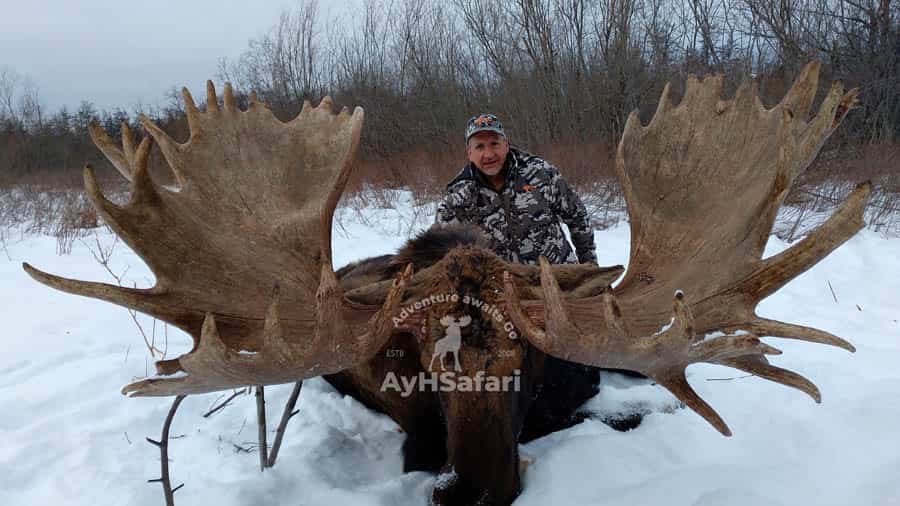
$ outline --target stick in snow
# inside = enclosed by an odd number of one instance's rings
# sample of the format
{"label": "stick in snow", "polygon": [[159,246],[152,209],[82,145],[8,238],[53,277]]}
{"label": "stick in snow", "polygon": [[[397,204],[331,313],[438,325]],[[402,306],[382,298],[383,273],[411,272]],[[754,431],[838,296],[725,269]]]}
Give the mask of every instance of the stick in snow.
{"label": "stick in snow", "polygon": [[161,477],[157,479],[148,480],[148,483],[158,482],[162,484],[165,496],[166,506],[174,506],[174,493],[185,485],[183,483],[173,489],[171,485],[168,462],[168,452],[169,432],[173,418],[180,404],[187,395],[179,395],[175,399],[169,411],[164,423],[160,440],[158,441],[147,437],[146,440],[160,449],[161,459]]}
{"label": "stick in snow", "polygon": [[260,466],[260,470],[264,471],[268,464],[267,430],[264,391],[264,387],[260,385],[256,387],[257,414],[258,418],[258,431]]}
{"label": "stick in snow", "polygon": [[301,391],[302,385],[302,381],[297,381],[294,386],[293,390],[286,404],[279,424],[277,428],[274,442],[270,454],[268,458],[267,467],[274,467],[283,438],[284,433],[289,420],[299,412],[299,410],[294,410],[297,401]]}

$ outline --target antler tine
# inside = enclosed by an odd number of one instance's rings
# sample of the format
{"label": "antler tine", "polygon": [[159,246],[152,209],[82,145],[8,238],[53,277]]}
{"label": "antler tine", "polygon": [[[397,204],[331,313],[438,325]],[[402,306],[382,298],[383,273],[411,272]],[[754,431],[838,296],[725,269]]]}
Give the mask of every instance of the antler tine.
{"label": "antler tine", "polygon": [[197,357],[201,354],[206,353],[223,356],[230,351],[222,340],[219,334],[214,315],[208,311],[205,315],[201,330],[201,338],[197,346],[195,357]]}
{"label": "antler tine", "polygon": [[[88,129],[93,142],[126,180],[132,181],[132,169],[129,161],[123,150],[119,148],[105,130],[99,126],[96,122],[90,122]],[[123,141],[125,134],[123,130]]]}
{"label": "antler tine", "polygon": [[703,356],[705,362],[714,362],[748,355],[748,351],[763,355],[782,355],[782,351],[760,341],[757,335],[749,334],[736,334],[722,336],[706,341],[702,341],[693,345],[693,352],[700,356]]}
{"label": "antler tine", "polygon": [[142,139],[134,155],[134,174],[132,184],[132,194],[129,206],[135,206],[146,205],[154,201],[158,196],[156,188],[150,176],[148,164],[152,145],[151,137],[148,136]]}
{"label": "antler tine", "polygon": [[721,96],[724,83],[724,75],[720,74],[714,74],[706,77],[701,81],[695,75],[691,74],[687,77],[686,90],[683,98],[678,108],[691,109],[695,110],[699,114],[709,114],[709,111],[714,109]]}
{"label": "antler tine", "polygon": [[[373,347],[380,349],[380,344],[390,338],[394,328],[394,324],[392,317],[397,314],[405,292],[414,271],[412,262],[406,266],[406,268],[394,279],[392,287],[386,297],[381,310],[370,319],[368,326],[369,339],[374,339],[377,344]],[[367,338],[364,337],[359,339],[363,341]]]}
{"label": "antler tine", "polygon": [[190,92],[187,87],[182,87],[182,95],[185,106],[185,111],[191,136],[193,136],[200,131],[201,126],[200,116],[200,112]]}
{"label": "antler tine", "polygon": [[673,296],[673,323],[670,330],[675,336],[684,337],[689,341],[693,341],[694,333],[694,317],[692,312],[689,307],[685,302],[684,292],[678,289]]}
{"label": "antler tine", "polygon": [[276,284],[273,288],[270,302],[267,308],[263,326],[262,339],[262,347],[266,352],[278,357],[277,362],[282,363],[286,362],[281,356],[281,348],[284,342],[284,330],[281,322],[279,310],[280,298],[280,287]]}
{"label": "antler tine", "polygon": [[[356,107],[350,119],[352,125],[350,134],[351,142],[348,148],[348,155],[343,164],[333,186],[323,204],[320,212],[321,240],[321,253],[324,263],[333,274],[333,265],[331,245],[333,216],[338,203],[349,180],[354,163],[353,159],[358,149],[361,136],[361,130],[364,118],[364,110],[360,107]],[[300,121],[301,112],[295,121]],[[325,110],[330,114],[331,108]]]}
{"label": "antler tine", "polygon": [[776,174],[773,184],[771,201],[775,208],[779,206],[790,187],[796,175],[795,170],[795,157],[797,149],[797,140],[793,130],[795,121],[802,121],[788,105],[782,107],[781,121],[777,135],[778,143],[778,151]]}
{"label": "antler tine", "polygon": [[771,365],[764,356],[759,356],[749,355],[747,356],[730,358],[721,360],[720,364],[730,367],[749,373],[764,379],[796,389],[807,394],[817,403],[821,403],[821,394],[817,386],[809,380],[801,375],[792,371]]}
{"label": "antler tine", "polygon": [[316,109],[323,109],[330,113],[332,112],[333,108],[333,100],[329,95],[325,95],[322,99]]}
{"label": "antler tine", "polygon": [[534,323],[528,316],[523,309],[517,289],[511,275],[508,271],[504,271],[503,276],[503,280],[504,292],[506,300],[506,309],[510,319],[517,329],[525,335],[536,346],[541,349],[550,345],[546,332]]}
{"label": "antler tine", "polygon": [[[97,181],[92,166],[86,165],[83,175],[86,193],[94,206],[107,224],[119,235],[124,234],[123,223],[128,220],[126,209],[119,206],[107,199],[103,194]],[[133,156],[134,169],[132,176],[132,197],[129,206],[139,205],[153,200],[157,194],[148,172],[148,161],[152,143],[148,136],[142,140]]]}
{"label": "antler tine", "polygon": [[[795,177],[795,159],[797,151],[797,145],[794,126],[800,119],[796,117],[788,105],[784,105],[781,111],[781,120],[777,134],[777,146],[778,152],[776,160],[775,176],[772,182],[769,192],[769,198],[763,203],[763,207],[760,212],[760,217],[757,227],[762,230],[771,231],[782,203],[787,195]],[[768,241],[768,234],[757,234],[753,252],[762,254]]]}
{"label": "antler tine", "polygon": [[707,97],[707,101],[712,104],[715,104],[721,98],[724,87],[725,79],[725,75],[721,73],[717,73],[704,79],[704,85]]}
{"label": "antler tine", "polygon": [[214,84],[211,80],[207,80],[206,86],[207,98],[206,109],[208,113],[217,113],[219,110],[218,103],[218,99]]}
{"label": "antler tine", "polygon": [[615,297],[609,288],[601,294],[603,314],[606,321],[606,325],[611,338],[621,339],[629,337],[629,334],[621,310]]}
{"label": "antler tine", "polygon": [[739,86],[732,101],[737,109],[744,111],[760,111],[761,109],[758,96],[758,82],[755,80],[745,80]]}
{"label": "antler tine", "polygon": [[185,175],[185,169],[183,159],[181,155],[181,144],[174,140],[164,131],[145,115],[141,113],[140,118],[141,124],[154,140],[163,154],[179,185],[184,186],[186,182]]}
{"label": "antler tine", "polygon": [[545,257],[541,256],[539,260],[541,271],[541,285],[544,295],[545,317],[545,326],[547,334],[556,341],[561,341],[563,336],[578,336],[582,334],[571,321],[564,305],[563,295],[549,262]]}
{"label": "antler tine", "polygon": [[658,103],[656,111],[654,114],[654,118],[661,117],[669,112],[673,107],[671,95],[671,82],[666,82],[663,89],[661,93],[660,99]]}
{"label": "antler tine", "polygon": [[761,262],[759,268],[742,283],[742,289],[751,294],[759,301],[778,290],[793,278],[813,266],[854,235],[864,226],[863,216],[871,190],[871,184],[867,182],[860,185],[850,194],[830,218],[798,243],[780,253]]}
{"label": "antler tine", "polygon": [[223,103],[225,111],[230,113],[237,112],[238,108],[236,100],[234,94],[233,88],[230,82],[226,82],[224,86],[223,95]]}
{"label": "antler tine", "polygon": [[781,102],[782,106],[791,110],[795,116],[804,122],[808,114],[817,91],[820,66],[820,61],[814,60],[806,65],[801,71],[790,90],[785,96]]}
{"label": "antler tine", "polygon": [[176,314],[172,308],[160,303],[160,298],[165,288],[157,286],[151,289],[143,289],[123,287],[105,283],[77,280],[54,275],[40,270],[25,262],[21,265],[26,273],[37,281],[52,288],[68,293],[102,300],[143,312],[154,317],[170,321],[184,318],[184,314]]}
{"label": "antler tine", "polygon": [[623,139],[627,136],[631,136],[637,134],[644,128],[641,123],[638,110],[634,108],[629,114],[626,120],[623,131]]}
{"label": "antler tine", "polygon": [[126,120],[121,123],[121,130],[123,153],[131,169],[132,173],[136,170],[135,163],[135,154],[134,133]]}
{"label": "antler tine", "polygon": [[839,81],[835,81],[820,106],[817,115],[813,118],[805,132],[800,136],[800,146],[799,159],[804,162],[802,169],[809,165],[818,153],[824,143],[842,121],[848,112],[856,106],[857,89],[852,89],[845,93],[843,83]]}
{"label": "antler tine", "polygon": [[84,167],[83,176],[86,194],[92,203],[106,223],[115,226],[115,223],[122,213],[122,208],[106,198],[99,186],[92,166],[89,164]]}
{"label": "antler tine", "polygon": [[344,297],[330,262],[323,262],[321,272],[318,289],[316,293],[316,327],[314,340],[317,344],[331,342],[339,336],[352,336],[353,334],[346,319],[337,315],[342,315],[344,306]]}
{"label": "antler tine", "polygon": [[701,87],[701,82],[697,75],[689,72],[685,81],[685,91],[682,99],[678,107],[683,107],[692,101],[691,99],[698,94],[698,91]]}
{"label": "antler tine", "polygon": [[709,423],[724,436],[728,437],[732,436],[732,432],[728,426],[718,413],[706,402],[702,399],[690,385],[687,380],[683,371],[678,371],[669,377],[656,379],[659,384],[667,389],[679,400]]}
{"label": "antler tine", "polygon": [[[240,374],[241,365],[245,365],[249,359],[229,349],[219,335],[215,319],[212,313],[207,313],[202,324],[201,336],[196,348],[192,353],[177,358],[179,369],[163,377],[151,378],[131,383],[122,388],[122,393],[129,396],[161,396],[205,393],[211,390],[204,381],[215,377],[217,384],[224,383],[236,386],[246,386]],[[207,374],[201,377],[190,372],[196,370],[202,370]],[[175,373],[186,373],[186,376],[175,376]]]}
{"label": "antler tine", "polygon": [[770,336],[788,339],[793,339],[816,343],[829,345],[841,348],[853,353],[857,350],[852,344],[845,340],[830,333],[814,328],[791,324],[769,319],[757,317],[746,326],[750,332],[763,336]]}

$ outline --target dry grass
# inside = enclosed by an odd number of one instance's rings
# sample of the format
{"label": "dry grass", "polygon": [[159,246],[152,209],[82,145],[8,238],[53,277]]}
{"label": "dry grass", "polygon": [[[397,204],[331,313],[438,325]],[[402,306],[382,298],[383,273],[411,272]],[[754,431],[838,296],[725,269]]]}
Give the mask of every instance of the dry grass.
{"label": "dry grass", "polygon": [[[7,184],[0,188],[0,239],[10,238],[15,230],[22,234],[40,234],[51,235],[57,239],[57,254],[68,254],[71,250],[74,241],[89,234],[92,229],[101,225],[99,219],[83,190],[83,181],[79,170],[49,170],[33,171],[23,177],[15,184]],[[115,200],[124,198],[126,187],[108,174],[101,174],[101,180],[108,194]]]}
{"label": "dry grass", "polygon": [[[900,236],[900,145],[893,142],[860,146],[827,147],[796,183],[781,212],[775,234],[786,240],[795,240],[819,224],[858,182],[868,180],[873,182],[873,194],[867,209],[866,221],[870,229],[892,236]],[[402,194],[397,189],[409,189],[415,216],[405,217],[399,227],[408,231],[431,220],[419,214],[433,211],[433,203],[441,197],[446,185],[466,162],[463,146],[448,143],[430,151],[421,149],[395,156],[388,160],[364,159],[359,161],[353,177],[347,187],[342,205],[350,211],[348,218],[365,223],[367,209],[396,209]],[[30,172],[17,180],[0,186],[0,243],[4,243],[14,235],[13,231],[51,235],[57,238],[57,249],[60,254],[68,254],[74,241],[101,223],[84,194],[81,170],[43,170]],[[572,144],[560,143],[532,150],[559,167],[566,178],[582,195],[595,229],[604,229],[617,224],[626,217],[624,201],[614,175],[614,145],[606,143]],[[114,200],[127,200],[127,184],[112,171],[100,169],[98,175],[105,192]],[[156,179],[165,180],[165,174]]]}

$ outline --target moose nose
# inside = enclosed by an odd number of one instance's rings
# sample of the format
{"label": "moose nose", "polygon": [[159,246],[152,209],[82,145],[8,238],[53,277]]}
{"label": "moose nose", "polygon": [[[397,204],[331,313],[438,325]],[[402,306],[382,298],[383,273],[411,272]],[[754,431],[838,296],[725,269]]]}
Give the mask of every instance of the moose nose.
{"label": "moose nose", "polygon": [[[513,401],[513,393],[499,393],[483,392],[477,400],[468,392],[443,392],[441,402],[445,411],[447,423],[447,450],[448,460],[443,469],[443,478],[436,482],[432,496],[433,504],[441,506],[450,506],[480,504],[491,505],[509,505],[520,492],[519,461],[516,435],[517,415]],[[488,425],[483,420],[492,420]]]}

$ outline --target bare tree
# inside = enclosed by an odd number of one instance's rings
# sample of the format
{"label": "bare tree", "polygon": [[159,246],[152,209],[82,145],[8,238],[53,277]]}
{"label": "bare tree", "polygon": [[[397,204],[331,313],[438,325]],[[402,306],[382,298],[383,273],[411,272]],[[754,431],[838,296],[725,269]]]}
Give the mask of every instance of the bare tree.
{"label": "bare tree", "polygon": [[0,69],[0,119],[16,119],[16,107],[15,107],[17,92],[21,78],[20,74],[11,67],[3,65]]}

